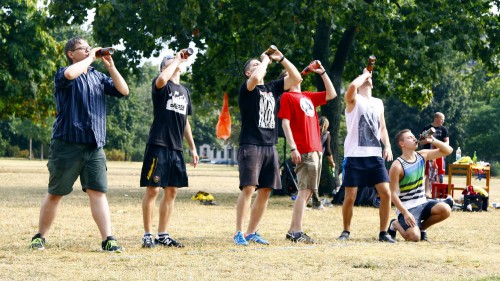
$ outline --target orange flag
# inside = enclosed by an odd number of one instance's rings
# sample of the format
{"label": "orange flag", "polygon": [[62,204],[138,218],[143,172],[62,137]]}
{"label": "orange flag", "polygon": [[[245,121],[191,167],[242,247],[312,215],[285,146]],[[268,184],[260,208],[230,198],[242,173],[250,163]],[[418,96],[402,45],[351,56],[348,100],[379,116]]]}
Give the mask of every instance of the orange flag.
{"label": "orange flag", "polygon": [[219,119],[217,124],[216,129],[217,138],[221,138],[225,140],[226,140],[230,137],[231,131],[231,121],[228,104],[228,96],[227,91],[224,95],[222,111],[220,112]]}

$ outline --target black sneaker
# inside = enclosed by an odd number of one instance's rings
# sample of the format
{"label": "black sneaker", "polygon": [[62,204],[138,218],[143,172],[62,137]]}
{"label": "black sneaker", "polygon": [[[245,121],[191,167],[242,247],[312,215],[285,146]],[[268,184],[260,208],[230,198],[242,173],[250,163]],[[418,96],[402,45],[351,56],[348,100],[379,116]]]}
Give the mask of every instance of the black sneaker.
{"label": "black sneaker", "polygon": [[146,234],[148,235],[144,235],[142,239],[142,247],[145,248],[154,248],[156,245],[153,236],[150,234]]}
{"label": "black sneaker", "polygon": [[391,230],[390,228],[394,221],[396,221],[396,219],[392,219],[390,222],[387,232],[391,237],[391,238],[395,240],[396,238],[397,231],[395,230]]}
{"label": "black sneaker", "polygon": [[428,239],[426,231],[421,231],[420,235],[421,233],[420,241],[424,241],[429,242],[429,239]]}
{"label": "black sneaker", "polygon": [[156,244],[168,247],[173,247],[182,248],[186,247],[183,244],[176,241],[167,234],[167,235],[160,236],[154,240]]}
{"label": "black sneaker", "polygon": [[288,240],[291,240],[293,242],[300,242],[308,244],[313,244],[315,243],[314,239],[313,239],[303,232],[300,232],[293,235],[292,236],[290,232],[288,233],[287,234],[287,240],[289,234],[291,235],[291,239]]}
{"label": "black sneaker", "polygon": [[102,250],[105,251],[110,252],[121,253],[124,249],[121,247],[113,236],[108,236],[106,240],[102,242]]}
{"label": "black sneaker", "polygon": [[383,242],[396,243],[396,241],[386,232],[381,232],[379,235],[379,241]]}
{"label": "black sneaker", "polygon": [[338,236],[338,240],[342,241],[346,241],[349,240],[350,232],[346,231],[343,231],[339,237]]}
{"label": "black sneaker", "polygon": [[30,248],[33,249],[40,250],[44,250],[45,238],[42,238],[40,234],[38,232],[32,239],[30,244]]}
{"label": "black sneaker", "polygon": [[294,235],[293,237],[293,232],[292,234],[289,230],[286,234],[286,239],[289,240],[293,241]]}

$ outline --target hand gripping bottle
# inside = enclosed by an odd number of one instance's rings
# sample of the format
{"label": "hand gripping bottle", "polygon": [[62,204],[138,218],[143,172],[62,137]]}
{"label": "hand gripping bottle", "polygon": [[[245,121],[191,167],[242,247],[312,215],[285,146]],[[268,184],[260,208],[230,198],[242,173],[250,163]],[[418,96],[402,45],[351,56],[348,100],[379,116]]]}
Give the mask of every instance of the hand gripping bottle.
{"label": "hand gripping bottle", "polygon": [[318,60],[313,60],[306,68],[305,67],[301,73],[302,76],[306,75],[312,72],[312,71],[321,67],[321,62]]}
{"label": "hand gripping bottle", "polygon": [[420,137],[420,140],[424,140],[429,137],[430,137],[436,132],[435,128],[431,127],[423,132],[422,133]]}

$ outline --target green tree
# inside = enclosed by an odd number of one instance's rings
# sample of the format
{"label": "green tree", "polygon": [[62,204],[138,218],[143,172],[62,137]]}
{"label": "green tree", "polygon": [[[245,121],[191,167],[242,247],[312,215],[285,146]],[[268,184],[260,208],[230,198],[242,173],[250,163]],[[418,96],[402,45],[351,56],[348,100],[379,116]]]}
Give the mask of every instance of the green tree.
{"label": "green tree", "polygon": [[12,133],[24,137],[29,144],[29,158],[30,160],[34,158],[33,149],[33,141],[39,142],[41,146],[40,155],[43,161],[43,146],[49,144],[51,135],[51,126],[54,121],[54,117],[48,117],[42,122],[33,122],[29,119],[13,118],[9,122]]}
{"label": "green tree", "polygon": [[500,146],[499,142],[500,134],[500,123],[497,121],[500,120],[500,98],[496,97],[489,105],[484,102],[475,102],[471,104],[475,109],[474,113],[470,116],[464,133],[463,142],[461,145],[463,155],[466,155],[472,157],[475,150],[477,152],[478,160],[493,162],[493,161],[500,162]]}
{"label": "green tree", "polygon": [[45,9],[37,7],[37,0],[4,0],[0,6],[0,63],[0,119],[7,120],[11,115],[41,122],[47,115],[54,115],[52,95],[52,76],[57,66],[62,60],[61,52],[62,48],[50,34],[50,23]]}
{"label": "green tree", "polygon": [[151,84],[153,79],[158,73],[157,68],[151,65],[151,63],[146,63],[141,68],[142,71],[138,75],[131,77],[129,82],[130,94],[127,98],[118,99],[114,98],[107,99],[107,141],[106,148],[122,150],[125,154],[125,160],[141,161],[144,151],[149,132],[149,128],[151,124],[153,116],[153,111],[151,99]]}
{"label": "green tree", "polygon": [[[299,67],[307,65],[311,59],[320,59],[326,67],[338,93],[342,93],[342,85],[357,76],[365,65],[367,56],[374,53],[378,58],[374,78],[378,87],[375,94],[381,96],[393,96],[409,105],[424,109],[432,100],[434,87],[442,79],[441,74],[447,62],[447,54],[460,54],[483,63],[490,71],[498,70],[498,16],[491,12],[493,6],[498,7],[498,1],[492,0],[466,1],[377,1],[369,0],[345,1],[335,0],[315,1],[311,0],[277,1],[247,1],[225,0],[199,1],[147,0],[135,3],[118,3],[114,1],[97,1],[89,0],[70,3],[60,0],[50,1],[50,10],[55,20],[64,23],[72,18],[75,23],[82,23],[85,9],[96,8],[96,14],[93,31],[98,41],[111,44],[122,40],[127,49],[122,53],[128,58],[127,63],[133,68],[142,56],[157,55],[166,42],[171,49],[185,48],[192,41],[202,51],[192,68],[193,100],[199,104],[216,99],[217,94],[226,91],[231,94],[231,104],[236,104],[237,89],[242,82],[241,69],[244,62],[250,57],[259,55],[272,43],[276,45]],[[338,133],[340,126],[342,98],[339,97],[322,108],[322,113],[330,119],[334,151],[339,147]],[[312,87],[322,89],[323,85],[316,79],[307,77],[302,88]],[[281,68],[270,66],[267,78],[276,77]]]}

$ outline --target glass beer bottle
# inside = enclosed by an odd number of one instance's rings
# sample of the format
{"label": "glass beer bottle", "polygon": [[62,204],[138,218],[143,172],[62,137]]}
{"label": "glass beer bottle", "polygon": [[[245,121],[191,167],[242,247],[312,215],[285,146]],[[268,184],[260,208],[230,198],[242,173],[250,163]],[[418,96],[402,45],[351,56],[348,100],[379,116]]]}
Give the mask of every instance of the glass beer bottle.
{"label": "glass beer bottle", "polygon": [[277,49],[278,48],[274,45],[270,45],[270,46],[266,52],[264,53],[269,56],[273,54]]}
{"label": "glass beer bottle", "polygon": [[100,50],[96,51],[96,57],[101,57],[109,55],[112,55],[114,52],[114,48],[110,47],[105,47],[107,48],[101,48]]}
{"label": "glass beer bottle", "polygon": [[431,137],[436,132],[435,128],[431,127],[430,128],[421,133],[420,140],[422,141],[428,138],[429,137]]}
{"label": "glass beer bottle", "polygon": [[372,72],[373,70],[376,59],[377,58],[373,55],[371,55],[368,60],[368,62],[367,67],[366,67],[369,72]]}
{"label": "glass beer bottle", "polygon": [[308,74],[314,70],[320,68],[321,66],[321,62],[318,60],[313,60],[306,68],[305,67],[301,73],[303,76]]}
{"label": "glass beer bottle", "polygon": [[191,48],[186,48],[181,51],[181,56],[183,59],[187,59],[188,57],[194,53],[194,50]]}

